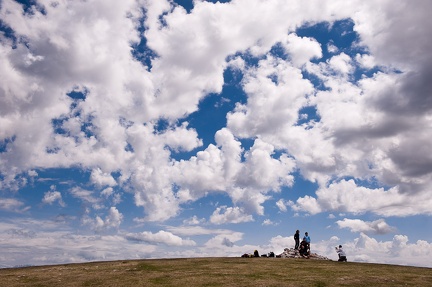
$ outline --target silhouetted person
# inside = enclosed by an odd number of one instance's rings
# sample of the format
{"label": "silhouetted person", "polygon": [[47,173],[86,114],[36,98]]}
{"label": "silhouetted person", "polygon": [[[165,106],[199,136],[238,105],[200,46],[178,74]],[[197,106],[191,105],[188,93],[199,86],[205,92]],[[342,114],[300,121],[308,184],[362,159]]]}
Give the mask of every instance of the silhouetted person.
{"label": "silhouetted person", "polygon": [[294,233],[295,247],[296,251],[299,247],[300,241],[299,237],[300,235],[300,231],[298,230],[297,229],[295,235]]}

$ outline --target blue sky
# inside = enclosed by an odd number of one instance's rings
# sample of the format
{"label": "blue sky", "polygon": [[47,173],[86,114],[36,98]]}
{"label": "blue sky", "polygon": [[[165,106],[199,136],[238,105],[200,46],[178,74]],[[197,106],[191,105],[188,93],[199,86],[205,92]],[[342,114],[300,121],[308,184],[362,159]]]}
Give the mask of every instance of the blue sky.
{"label": "blue sky", "polygon": [[0,253],[0,267],[125,259],[218,256],[240,256],[254,251],[279,253],[294,246],[293,235],[296,229],[311,235],[313,252],[336,260],[335,245],[343,244],[350,261],[395,264],[431,267],[432,239],[432,208],[431,104],[432,44],[428,36],[432,26],[430,1],[293,1],[236,0],[232,1],[99,0],[89,1],[25,1],[1,0],[0,5]]}

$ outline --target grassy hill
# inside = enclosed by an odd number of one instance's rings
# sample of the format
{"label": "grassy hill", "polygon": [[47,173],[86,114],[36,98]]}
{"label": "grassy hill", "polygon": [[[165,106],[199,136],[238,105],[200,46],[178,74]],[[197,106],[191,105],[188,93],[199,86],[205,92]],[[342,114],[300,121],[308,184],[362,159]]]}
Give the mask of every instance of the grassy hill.
{"label": "grassy hill", "polygon": [[270,258],[192,258],[188,259],[153,259],[87,263],[5,269],[0,269],[0,286],[93,286],[241,286],[314,286],[318,287],[331,286],[432,286],[432,268],[425,268],[378,264],[356,263],[350,262],[346,263],[321,260]]}

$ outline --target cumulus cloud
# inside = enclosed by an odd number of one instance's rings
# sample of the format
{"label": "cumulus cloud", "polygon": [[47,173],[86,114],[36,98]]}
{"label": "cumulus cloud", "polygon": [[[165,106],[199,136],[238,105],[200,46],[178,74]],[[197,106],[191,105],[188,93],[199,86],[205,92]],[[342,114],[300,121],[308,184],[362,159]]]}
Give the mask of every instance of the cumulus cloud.
{"label": "cumulus cloud", "polygon": [[[392,262],[392,264],[411,265],[419,266],[419,263],[424,261],[432,252],[432,248],[431,244],[423,240],[419,240],[409,244],[409,238],[405,235],[395,235],[391,241],[380,242],[362,233],[359,238],[355,242],[354,249],[354,258],[359,261],[366,259],[370,262],[378,262],[383,263]],[[377,257],[382,256],[382,259]]]}
{"label": "cumulus cloud", "polygon": [[[2,5],[1,14],[2,20],[13,29],[17,38],[26,38],[31,45],[31,49],[18,42],[16,50],[2,42],[4,60],[15,69],[16,78],[9,84],[2,85],[3,114],[7,123],[12,111],[16,111],[22,116],[29,114],[27,118],[22,117],[20,124],[13,130],[11,125],[4,125],[4,136],[20,138],[23,133],[29,136],[15,142],[15,149],[22,154],[22,158],[14,157],[10,164],[16,167],[16,172],[25,169],[30,165],[37,167],[69,166],[74,163],[81,162],[86,156],[90,161],[100,159],[106,164],[113,163],[113,157],[102,153],[84,151],[94,138],[87,138],[81,127],[89,123],[89,113],[97,113],[93,128],[88,130],[109,141],[117,127],[112,121],[98,113],[102,109],[109,113],[107,106],[103,107],[103,101],[92,101],[104,88],[97,86],[101,84],[113,92],[118,91],[112,78],[121,77],[117,68],[124,64],[134,66],[129,54],[129,43],[138,40],[131,18],[125,18],[120,14],[125,13],[133,6],[132,2],[116,4],[115,9],[118,13],[105,13],[107,7],[115,8],[106,2],[95,2],[94,7],[104,16],[99,17],[90,16],[84,3],[69,3],[63,2],[58,5],[44,5],[45,13],[33,8],[34,18],[23,12],[23,7],[15,1],[5,1]],[[78,101],[74,108],[70,109],[73,100],[66,94],[82,86],[88,87],[85,101]],[[82,15],[82,21],[73,25],[69,25],[72,15]],[[58,127],[63,130],[64,134],[54,134],[53,120],[58,120]],[[22,63],[30,52],[37,61]],[[32,152],[25,152],[28,148],[30,135],[33,146]],[[118,34],[111,34],[118,30],[109,28],[111,24],[123,31]],[[15,87],[16,80],[22,80],[23,88]],[[117,101],[120,107],[127,105],[127,101]],[[97,126],[99,120],[104,121],[108,126]],[[37,111],[36,118],[31,115],[31,110]],[[117,55],[114,61],[109,55]],[[114,149],[108,148],[114,156]],[[111,97],[113,101],[120,98]],[[78,125],[78,129],[71,127]],[[32,105],[31,109],[25,107]]]}
{"label": "cumulus cloud", "polygon": [[263,226],[274,225],[278,225],[278,223],[276,223],[269,219],[265,219],[262,223]]}
{"label": "cumulus cloud", "polygon": [[340,54],[332,57],[329,61],[329,67],[335,71],[335,72],[343,74],[349,74],[353,72],[353,67],[351,64],[352,59],[346,54],[342,53]]}
{"label": "cumulus cloud", "polygon": [[219,234],[215,236],[209,240],[204,244],[204,247],[208,248],[208,249],[216,252],[216,254],[219,252],[239,252],[239,247],[234,244],[243,238],[243,234],[239,232],[232,232],[229,234]]}
{"label": "cumulus cloud", "polygon": [[293,236],[286,237],[281,235],[277,235],[277,236],[270,238],[268,244],[263,246],[262,246],[265,250],[272,251],[276,254],[279,254],[283,252],[285,248],[290,248],[295,246],[295,242]]}
{"label": "cumulus cloud", "polygon": [[205,222],[207,220],[204,218],[199,219],[196,215],[194,216],[193,217],[183,221],[184,224],[189,225],[197,225]]}
{"label": "cumulus cloud", "polygon": [[[374,177],[392,186],[400,185],[401,190],[418,190],[430,183],[429,158],[422,158],[422,168],[417,164],[420,150],[426,146],[426,136],[414,142],[410,142],[410,124],[394,131],[391,138],[380,132],[389,131],[388,114],[394,110],[417,108],[416,95],[427,93],[429,88],[423,79],[427,72],[426,61],[409,60],[417,57],[400,57],[402,45],[388,45],[402,38],[399,26],[412,21],[413,13],[397,13],[406,9],[405,4],[393,5],[382,3],[382,10],[363,3],[358,13],[351,13],[357,5],[338,2],[326,2],[322,9],[316,9],[314,5],[303,5],[304,14],[299,15],[295,5],[266,5],[256,1],[256,10],[245,9],[251,5],[243,1],[217,5],[207,2],[196,2],[192,13],[188,14],[179,6],[172,7],[168,1],[146,2],[146,16],[139,7],[140,2],[130,1],[115,4],[115,9],[104,1],[44,5],[45,14],[33,7],[36,17],[29,17],[18,2],[8,0],[3,3],[1,11],[2,19],[20,37],[32,44],[27,46],[18,41],[16,49],[12,49],[12,39],[5,39],[1,46],[6,78],[3,82],[2,139],[9,139],[7,152],[1,153],[1,160],[14,168],[2,169],[3,185],[10,185],[20,172],[31,169],[78,165],[92,169],[90,181],[100,187],[117,185],[111,173],[118,170],[122,173],[121,182],[127,182],[135,192],[135,203],[146,210],[148,221],[164,220],[177,214],[181,203],[202,197],[206,191],[218,189],[228,192],[234,201],[248,212],[263,213],[262,203],[267,199],[265,193],[293,183],[288,175],[296,165],[307,179],[320,181],[324,184],[335,176]],[[244,75],[242,86],[247,95],[247,103],[239,104],[227,116],[227,125],[235,137],[252,138],[288,152],[289,157],[280,157],[280,162],[265,166],[267,171],[282,171],[278,174],[268,172],[268,177],[254,177],[254,196],[245,196],[247,190],[239,186],[250,179],[227,175],[244,169],[246,175],[261,172],[251,157],[243,166],[239,161],[242,151],[239,145],[230,151],[226,140],[219,139],[220,150],[210,145],[194,158],[171,166],[169,146],[173,151],[190,151],[202,145],[199,135],[185,122],[177,126],[176,120],[197,110],[199,101],[210,92],[220,92],[223,85],[223,71],[227,66],[226,57],[240,51],[247,51],[254,55],[265,55],[256,67],[237,65]],[[400,76],[389,74],[388,82],[379,80],[386,75],[363,80],[361,86],[352,85],[345,76],[352,73],[355,67],[353,59],[343,51],[325,62],[314,64],[309,61],[322,57],[321,45],[312,37],[298,37],[294,29],[306,22],[332,21],[350,17],[360,38],[360,44],[370,48],[370,54],[357,55],[355,60],[365,68],[372,68],[375,62],[382,66],[400,67],[404,73]],[[151,59],[151,72],[130,53],[130,44],[139,42],[139,19],[143,19],[148,47],[158,56]],[[395,96],[412,95],[413,99],[402,106],[385,105],[394,93],[379,92],[396,77],[402,79]],[[313,125],[297,126],[298,112],[310,104],[315,105],[321,119]],[[316,93],[314,85],[302,75],[302,66],[322,80],[329,91]],[[178,177],[186,173],[185,169],[204,169],[201,185]],[[289,61],[267,54],[277,44],[283,45]],[[213,167],[197,163],[199,155],[223,160]],[[370,141],[369,145],[345,146],[340,145],[358,138],[360,134]],[[169,128],[154,134],[155,124],[159,118],[167,118]],[[427,55],[430,47],[426,40],[417,45],[416,55]],[[423,3],[412,7],[421,19],[425,18]],[[83,20],[71,28],[71,15],[81,15]],[[89,15],[87,4],[99,11],[100,17]],[[419,117],[416,126],[428,126],[428,118]],[[177,199],[172,188],[173,181],[181,187]],[[386,33],[375,39],[379,27],[386,27]],[[340,120],[335,116],[342,112],[350,118]],[[364,168],[366,161],[375,168],[369,171]],[[157,209],[161,202],[168,204],[169,208]],[[382,47],[393,47],[384,55]],[[367,109],[371,104],[382,111]],[[123,76],[125,70],[131,71],[128,77]],[[410,39],[419,35],[403,35]],[[379,167],[378,160],[387,163]],[[402,24],[393,25],[398,18]],[[215,138],[224,137],[222,131]],[[419,106],[428,110],[428,104]],[[254,150],[245,154],[254,156]],[[259,29],[253,24],[262,23]],[[80,96],[68,96],[72,92]],[[236,15],[234,24],[231,15]]]}
{"label": "cumulus cloud", "polygon": [[[94,236],[78,235],[68,230],[56,230],[56,226],[65,224],[59,223],[26,219],[13,222],[1,222],[0,227],[0,244],[6,255],[16,255],[8,265],[0,265],[5,268],[31,261],[35,264],[78,262],[82,262],[90,260],[120,260],[126,258],[151,258],[157,250],[175,246],[192,247],[187,240],[181,246],[182,239],[170,232],[144,233],[130,233],[121,235],[100,235]],[[337,256],[333,247],[342,243],[350,261],[408,265],[431,267],[429,258],[432,251],[432,244],[424,240],[410,241],[407,235],[397,234],[390,241],[380,241],[361,232],[359,237],[351,241],[342,241],[340,237],[334,236],[327,240],[317,241],[313,246],[315,252],[336,260]],[[269,238],[267,243],[263,245],[239,245],[240,241],[244,239],[244,234],[230,230],[218,230],[215,236],[202,245],[195,245],[198,249],[175,254],[190,257],[205,256],[238,256],[242,254],[251,252],[256,249],[263,253],[272,251],[278,254],[282,252],[284,248],[295,245],[292,236],[286,237],[280,235]],[[20,255],[7,247],[10,242],[15,242],[22,248],[30,248],[35,252]],[[112,249],[113,245],[122,246],[121,250]],[[167,249],[166,254],[174,255]],[[56,254],[65,254],[61,258]]]}
{"label": "cumulus cloud", "polygon": [[228,247],[233,247],[234,245],[234,243],[227,238],[225,237],[222,242],[222,244]]}
{"label": "cumulus cloud", "polygon": [[98,209],[102,208],[101,200],[99,198],[95,197],[93,192],[79,187],[75,187],[69,190],[69,191],[72,196],[76,198],[81,200],[84,204],[91,205],[93,208]]}
{"label": "cumulus cloud", "polygon": [[197,132],[193,129],[188,129],[188,123],[184,122],[180,127],[176,127],[171,130],[169,130],[162,134],[165,144],[171,148],[176,151],[190,151],[198,147],[202,146],[202,140],[199,139]]}
{"label": "cumulus cloud", "polygon": [[278,207],[281,212],[285,212],[289,209],[287,209],[287,205],[290,205],[288,204],[290,203],[285,200],[281,199],[276,202],[276,206]]}
{"label": "cumulus cloud", "polygon": [[33,170],[29,170],[28,173],[29,176],[34,177],[38,176],[38,173],[37,172]]}
{"label": "cumulus cloud", "polygon": [[88,213],[82,218],[82,222],[87,225],[90,225],[93,230],[97,232],[102,232],[111,229],[118,229],[123,220],[124,217],[122,213],[120,213],[116,207],[110,207],[107,214],[104,219],[100,216],[96,216],[93,220]]}
{"label": "cumulus cloud", "polygon": [[127,234],[126,237],[129,240],[138,241],[142,241],[153,244],[163,244],[171,246],[193,246],[197,244],[192,240],[187,239],[183,239],[180,237],[173,234],[173,233],[161,230],[156,233],[149,232],[145,232],[134,234]]}
{"label": "cumulus cloud", "polygon": [[[156,249],[154,245],[138,244],[128,244],[128,242],[122,235],[84,235],[78,234],[61,222],[42,221],[25,219],[21,219],[10,223],[5,223],[0,224],[0,230],[2,230],[0,237],[1,241],[0,246],[4,251],[4,255],[10,257],[10,260],[0,262],[1,268],[26,265],[30,262],[35,265],[40,265],[84,262],[98,260],[120,260],[125,258],[148,258]],[[10,247],[12,242],[21,249],[32,250],[31,254],[27,252],[23,253],[17,253]],[[114,246],[122,246],[122,249],[112,248]]]}
{"label": "cumulus cloud", "polygon": [[58,201],[58,203],[61,207],[65,207],[66,205],[62,198],[62,194],[59,192],[55,190],[55,186],[51,186],[51,191],[47,191],[44,195],[42,202],[47,204],[51,205],[55,202]]}
{"label": "cumulus cloud", "polygon": [[233,207],[221,206],[216,209],[211,216],[209,221],[214,224],[219,224],[217,225],[228,223],[234,223],[249,222],[254,220],[252,216],[252,215],[245,214],[243,210],[239,207]]}
{"label": "cumulus cloud", "polygon": [[329,53],[337,53],[339,49],[333,44],[335,43],[329,42],[327,45],[327,49]]}
{"label": "cumulus cloud", "polygon": [[[396,188],[392,188],[388,190],[381,188],[374,189],[361,186],[357,186],[354,180],[343,180],[339,182],[331,184],[327,187],[321,188],[316,192],[317,198],[309,196],[301,197],[291,207],[297,211],[305,211],[312,214],[324,211],[331,211],[348,212],[360,214],[368,211],[379,215],[388,216],[404,216],[422,214],[430,214],[430,209],[431,199],[426,193],[418,194],[414,197],[406,193],[402,193]],[[417,201],[421,198],[421,202]]]}
{"label": "cumulus cloud", "polygon": [[361,232],[367,234],[380,234],[393,233],[395,230],[395,228],[387,224],[384,219],[380,219],[375,221],[369,222],[364,221],[359,219],[349,219],[345,218],[342,220],[336,221],[336,224],[341,228],[345,228],[350,229],[351,232]]}
{"label": "cumulus cloud", "polygon": [[[281,59],[269,56],[268,58],[260,61],[258,68],[246,69],[243,81],[244,89],[248,94],[248,104],[238,104],[233,112],[227,115],[227,125],[238,137],[253,137],[259,135],[264,136],[269,134],[272,143],[274,140],[275,130],[282,130],[296,123],[298,110],[307,104],[307,98],[305,97],[313,92],[313,87],[309,81],[303,78],[301,71],[297,68],[292,67],[289,63]],[[272,77],[277,79],[272,81]]]}
{"label": "cumulus cloud", "polygon": [[[399,234],[394,236],[390,240],[384,241],[380,241],[361,232],[358,237],[351,240],[343,240],[337,236],[333,236],[328,239],[313,243],[313,252],[323,255],[333,260],[337,260],[337,255],[334,249],[335,246],[342,245],[347,254],[348,260],[354,262],[362,262],[388,264],[408,265],[415,266],[426,266],[430,267],[431,265],[427,259],[430,255],[432,251],[432,244],[423,240],[418,240],[411,243],[408,236]],[[283,241],[283,237],[276,237],[271,240],[275,246],[279,241]],[[294,240],[292,238],[292,246]]]}
{"label": "cumulus cloud", "polygon": [[[285,155],[274,158],[275,148],[270,144],[266,143],[259,139],[255,140],[254,145],[247,151],[243,151],[239,140],[235,138],[229,129],[223,128],[215,134],[216,145],[210,145],[204,150],[199,152],[187,161],[182,160],[175,164],[175,181],[181,187],[177,195],[181,201],[192,201],[204,196],[210,191],[227,192],[234,203],[239,205],[246,214],[263,214],[264,210],[262,204],[268,199],[267,192],[278,192],[282,186],[293,184],[293,177],[290,173],[294,170],[295,165],[293,160]],[[244,156],[244,162],[240,159]]]}
{"label": "cumulus cloud", "polygon": [[[149,220],[164,220],[177,214],[179,207],[171,189],[170,177],[161,181],[162,175],[170,174],[170,153],[164,150],[167,145],[175,151],[189,151],[203,144],[195,132],[184,123],[144,140],[142,135],[154,131],[152,123],[161,118],[167,118],[171,124],[178,118],[196,111],[198,103],[207,93],[221,91],[227,55],[252,48],[253,53],[264,53],[276,42],[283,42],[293,61],[299,65],[321,54],[319,46],[312,38],[302,38],[286,32],[301,24],[304,19],[295,19],[293,23],[288,22],[274,31],[274,23],[290,14],[295,14],[293,7],[286,7],[280,12],[278,6],[257,4],[271,15],[265,26],[255,30],[256,19],[261,19],[263,14],[246,12],[247,3],[240,1],[229,6],[203,2],[195,2],[194,13],[187,14],[178,6],[172,9],[168,1],[146,2],[145,31],[148,46],[159,56],[152,59],[152,73],[130,54],[130,44],[139,42],[138,23],[144,16],[136,1],[125,1],[114,5],[101,1],[93,2],[91,9],[100,11],[97,18],[87,12],[89,3],[60,3],[56,5],[44,5],[44,13],[33,7],[36,17],[28,17],[19,3],[9,0],[2,4],[1,18],[20,37],[31,43],[31,48],[19,42],[16,49],[12,49],[12,41],[2,41],[3,58],[9,79],[3,85],[4,105],[2,138],[15,138],[9,145],[14,146],[14,155],[7,153],[1,155],[3,161],[7,161],[15,167],[1,172],[8,175],[4,184],[10,185],[17,174],[27,169],[77,165],[93,169],[90,181],[100,186],[116,184],[110,173],[120,169],[124,179],[134,186],[136,204],[145,208]],[[260,205],[265,199],[257,190],[256,201],[245,205],[251,211],[262,213]],[[245,22],[239,29],[226,29],[233,20],[230,15]],[[291,74],[281,71],[280,83],[290,80]],[[75,26],[67,25],[78,14],[83,20]],[[27,108],[28,102],[39,117],[35,120]],[[162,201],[170,204],[170,208],[156,209]],[[160,175],[149,174],[148,166],[153,170],[161,170]],[[310,11],[314,18],[321,19],[323,14]],[[275,117],[290,114],[282,109]],[[10,123],[20,120],[19,129]],[[214,21],[208,22],[209,13],[215,16]],[[11,110],[15,110],[22,115],[16,118]],[[26,140],[32,137],[32,149]],[[185,189],[189,196],[196,191]],[[178,33],[186,29],[191,31],[186,34]],[[144,121],[148,124],[147,128],[140,126]],[[327,15],[333,14],[331,7]],[[151,153],[160,155],[152,158]],[[164,191],[156,194],[155,189]],[[129,77],[124,76],[127,69]]]}
{"label": "cumulus cloud", "polygon": [[371,69],[376,66],[374,57],[370,55],[366,54],[356,54],[355,59],[359,64],[362,67],[369,69]]}
{"label": "cumulus cloud", "polygon": [[304,211],[308,212],[312,214],[315,214],[323,211],[319,205],[316,199],[310,196],[306,196],[298,199],[295,203],[291,201],[290,204],[291,208],[295,211]]}
{"label": "cumulus cloud", "polygon": [[114,191],[112,187],[109,187],[105,188],[103,191],[102,189],[101,195],[106,196],[104,197],[108,197],[113,194]]}
{"label": "cumulus cloud", "polygon": [[92,183],[96,184],[96,185],[101,187],[108,186],[114,186],[116,185],[116,181],[115,180],[111,175],[107,173],[103,173],[101,169],[99,168],[97,169],[95,169],[92,171],[90,179]]}
{"label": "cumulus cloud", "polygon": [[322,51],[319,43],[315,39],[306,37],[299,37],[294,34],[289,34],[286,39],[282,44],[287,51],[290,56],[292,62],[294,66],[299,67],[308,62],[314,58],[322,58]]}

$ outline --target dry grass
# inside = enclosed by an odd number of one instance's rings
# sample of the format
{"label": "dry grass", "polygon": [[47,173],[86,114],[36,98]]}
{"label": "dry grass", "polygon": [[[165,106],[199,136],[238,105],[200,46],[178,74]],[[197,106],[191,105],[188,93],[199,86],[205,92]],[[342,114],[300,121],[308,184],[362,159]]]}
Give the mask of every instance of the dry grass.
{"label": "dry grass", "polygon": [[309,286],[321,287],[328,286],[432,286],[432,268],[424,268],[389,265],[358,263],[341,263],[337,262],[301,259],[261,258],[192,258],[190,259],[161,259],[101,262],[6,269],[0,269],[0,286],[14,287],[19,286],[145,286]]}

